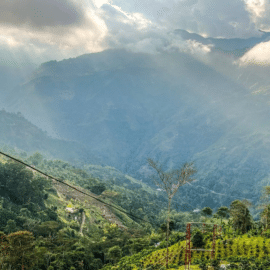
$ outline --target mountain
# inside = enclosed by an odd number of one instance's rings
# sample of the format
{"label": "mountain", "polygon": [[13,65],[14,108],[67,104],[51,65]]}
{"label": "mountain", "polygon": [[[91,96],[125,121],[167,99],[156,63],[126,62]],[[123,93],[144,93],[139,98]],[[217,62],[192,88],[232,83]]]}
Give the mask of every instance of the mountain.
{"label": "mountain", "polygon": [[235,38],[231,39],[225,38],[217,38],[207,37],[207,38],[200,35],[194,33],[190,33],[186,31],[181,29],[174,30],[174,34],[179,35],[184,40],[193,40],[205,45],[212,45],[214,46],[213,50],[225,53],[229,53],[235,56],[240,57],[244,55],[247,51],[256,45],[262,42],[265,42],[270,40],[270,34],[269,32],[259,31],[262,33],[261,37],[253,37],[245,39]]}
{"label": "mountain", "polygon": [[79,143],[74,141],[63,140],[51,138],[47,133],[34,125],[23,117],[22,113],[11,113],[1,110],[0,115],[1,130],[0,143],[4,148],[9,146],[13,148],[19,149],[29,153],[33,153],[38,151],[43,153],[46,156],[50,158],[58,158],[73,162],[76,162],[86,160],[91,160],[96,163],[100,164],[97,158],[93,158],[90,153],[90,150],[85,149],[85,147]]}
{"label": "mountain", "polygon": [[98,160],[121,171],[150,184],[146,158],[151,157],[165,164],[165,168],[172,168],[184,162],[194,160],[198,170],[196,177],[197,181],[190,186],[182,187],[178,196],[193,206],[209,206],[216,208],[222,204],[228,205],[231,201],[240,197],[251,199],[254,203],[258,202],[262,185],[267,184],[270,160],[268,156],[270,135],[267,98],[262,99],[260,95],[252,95],[251,91],[240,83],[231,80],[189,55],[182,53],[162,53],[155,55],[118,50],[108,50],[100,53],[90,54],[61,61],[52,61],[42,64],[25,83],[13,89],[9,94],[7,101],[11,108],[19,110],[33,123],[53,131],[61,139],[77,141],[92,151],[88,156],[94,161],[86,163],[98,164]]}

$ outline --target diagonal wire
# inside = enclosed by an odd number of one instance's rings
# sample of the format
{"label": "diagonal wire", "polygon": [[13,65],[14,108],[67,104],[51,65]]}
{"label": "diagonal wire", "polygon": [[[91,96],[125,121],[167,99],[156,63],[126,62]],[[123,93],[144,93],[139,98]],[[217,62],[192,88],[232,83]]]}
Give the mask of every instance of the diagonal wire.
{"label": "diagonal wire", "polygon": [[[111,204],[109,204],[100,199],[97,198],[89,194],[79,190],[76,188],[52,176],[47,174],[36,168],[20,160],[5,153],[1,151],[0,150],[0,154],[9,158],[30,168],[49,178],[61,183],[77,191],[94,199],[102,203],[112,207],[118,210],[123,213],[127,214],[127,215],[140,220],[148,223],[152,225],[154,224],[135,215],[130,213],[129,213]],[[186,202],[183,204],[189,204],[191,209],[191,210],[186,209],[188,208],[187,206],[183,206],[178,203],[173,203],[179,206],[179,208],[181,208],[187,211],[192,211],[197,208],[195,207],[190,204]],[[229,195],[213,192],[215,191],[210,190],[211,191],[203,194],[211,194],[221,196],[232,197],[234,197]],[[197,188],[203,188],[209,191],[209,189],[206,188],[201,186],[193,185],[189,183],[187,183],[191,186]],[[159,226],[156,222],[155,225]]]}
{"label": "diagonal wire", "polygon": [[[121,212],[127,214],[127,215],[140,220],[148,223],[152,225],[154,225],[148,221],[141,218],[125,211],[111,204],[107,203],[102,200],[95,197],[85,192],[78,190],[77,188],[50,175],[20,160],[0,151],[0,154],[13,160],[19,163],[36,171],[45,176],[69,187],[79,192],[96,200],[106,205],[116,209]],[[157,223],[156,225],[158,225]]]}

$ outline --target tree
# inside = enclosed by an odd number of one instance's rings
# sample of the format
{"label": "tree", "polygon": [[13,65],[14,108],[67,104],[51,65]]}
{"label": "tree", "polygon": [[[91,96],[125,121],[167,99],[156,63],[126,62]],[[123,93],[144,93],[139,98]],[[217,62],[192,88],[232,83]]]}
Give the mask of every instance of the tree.
{"label": "tree", "polygon": [[204,241],[202,232],[200,230],[196,230],[192,239],[193,246],[199,248],[205,247],[204,246],[205,242]]}
{"label": "tree", "polygon": [[34,176],[33,172],[25,167],[24,165],[11,161],[4,164],[0,163],[0,197],[3,190],[3,196],[7,198],[11,201],[16,204],[23,204],[25,205],[31,202],[39,204],[42,206],[44,205],[42,198],[44,193],[44,188],[50,186],[50,182],[43,177],[38,176]]}
{"label": "tree", "polygon": [[34,232],[36,235],[40,235],[44,237],[53,236],[55,236],[57,233],[62,227],[63,226],[59,223],[55,221],[48,221],[44,222],[39,225],[38,225],[34,228]]}
{"label": "tree", "polygon": [[149,158],[148,160],[148,164],[155,172],[154,181],[157,186],[158,186],[167,193],[168,200],[167,223],[167,231],[166,235],[167,247],[167,255],[166,262],[167,260],[166,266],[168,269],[168,240],[169,234],[170,214],[171,202],[173,198],[173,197],[179,188],[181,186],[187,183],[189,183],[195,180],[190,178],[196,171],[193,166],[193,163],[185,163],[181,168],[165,172],[162,167],[161,165]]}
{"label": "tree", "polygon": [[202,210],[202,212],[204,215],[211,216],[213,211],[210,207],[204,207]]}
{"label": "tree", "polygon": [[118,246],[114,246],[110,248],[109,247],[108,254],[109,260],[110,258],[113,262],[114,260],[114,263],[118,261],[121,258],[122,254],[122,249]]}
{"label": "tree", "polygon": [[228,207],[224,206],[223,206],[219,207],[219,208],[216,213],[218,217],[219,216],[221,218],[221,222],[222,222],[222,218],[224,218],[228,217],[229,213],[229,211]]}
{"label": "tree", "polygon": [[260,214],[261,220],[263,223],[266,229],[270,228],[269,227],[270,219],[270,205],[265,205],[263,210]]}
{"label": "tree", "polygon": [[14,220],[8,220],[7,224],[4,231],[9,234],[10,233],[15,232],[17,230],[16,223]]}
{"label": "tree", "polygon": [[35,153],[31,156],[28,158],[29,163],[30,162],[35,166],[37,166],[41,164],[44,158],[43,158],[42,154],[41,154],[38,152]]}
{"label": "tree", "polygon": [[21,208],[20,211],[20,215],[24,217],[29,218],[31,217],[31,212],[26,208]]}
{"label": "tree", "polygon": [[31,233],[27,231],[17,231],[19,232],[12,233],[7,236],[8,244],[8,248],[7,250],[9,255],[4,258],[4,262],[12,266],[12,269],[22,269],[22,265],[23,266],[27,269],[28,269],[35,264],[36,259],[35,252],[34,238],[32,234],[33,233]]}
{"label": "tree", "polygon": [[91,187],[90,186],[90,191],[97,195],[101,195],[104,190],[105,192],[106,188],[105,184],[101,183],[99,183],[95,185]]}
{"label": "tree", "polygon": [[270,205],[269,201],[270,193],[270,186],[265,186],[263,190],[261,198],[260,198],[262,202],[258,207],[259,209],[263,209],[263,210],[260,214],[261,220],[265,225],[266,228],[269,228],[270,220]]}
{"label": "tree", "polygon": [[[170,220],[169,225],[169,233],[173,230],[175,229],[175,222],[172,220]],[[164,223],[160,226],[161,231],[163,232],[167,232],[167,225],[168,224]]]}
{"label": "tree", "polygon": [[245,233],[251,228],[252,222],[250,213],[248,207],[248,206],[252,205],[246,200],[241,200],[243,201],[237,200],[236,200],[232,202],[230,206],[230,215],[232,218],[232,223],[235,230],[239,230],[240,232],[244,234]]}

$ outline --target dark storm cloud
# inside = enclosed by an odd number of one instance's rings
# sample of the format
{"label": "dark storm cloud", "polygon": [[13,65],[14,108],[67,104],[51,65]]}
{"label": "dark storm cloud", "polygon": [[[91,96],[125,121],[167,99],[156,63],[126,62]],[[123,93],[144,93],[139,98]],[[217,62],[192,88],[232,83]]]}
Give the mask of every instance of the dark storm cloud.
{"label": "dark storm cloud", "polygon": [[69,0],[0,0],[0,24],[17,26],[17,27],[26,25],[32,27],[36,28],[49,27],[54,27],[60,25],[64,26],[71,25],[80,25],[84,20],[84,15],[83,8],[78,6],[73,2]]}

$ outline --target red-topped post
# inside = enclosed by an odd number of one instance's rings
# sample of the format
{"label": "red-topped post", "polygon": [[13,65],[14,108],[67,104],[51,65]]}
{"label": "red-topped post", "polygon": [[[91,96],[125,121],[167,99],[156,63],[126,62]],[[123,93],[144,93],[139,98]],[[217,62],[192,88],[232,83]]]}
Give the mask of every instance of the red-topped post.
{"label": "red-topped post", "polygon": [[216,230],[217,226],[215,223],[213,231],[213,239],[212,246],[211,259],[214,260],[215,258],[215,251],[216,237]]}
{"label": "red-topped post", "polygon": [[185,270],[189,270],[190,269],[191,255],[191,249],[190,245],[191,241],[190,242],[191,238],[191,225],[189,222],[186,227],[186,245],[185,262]]}

